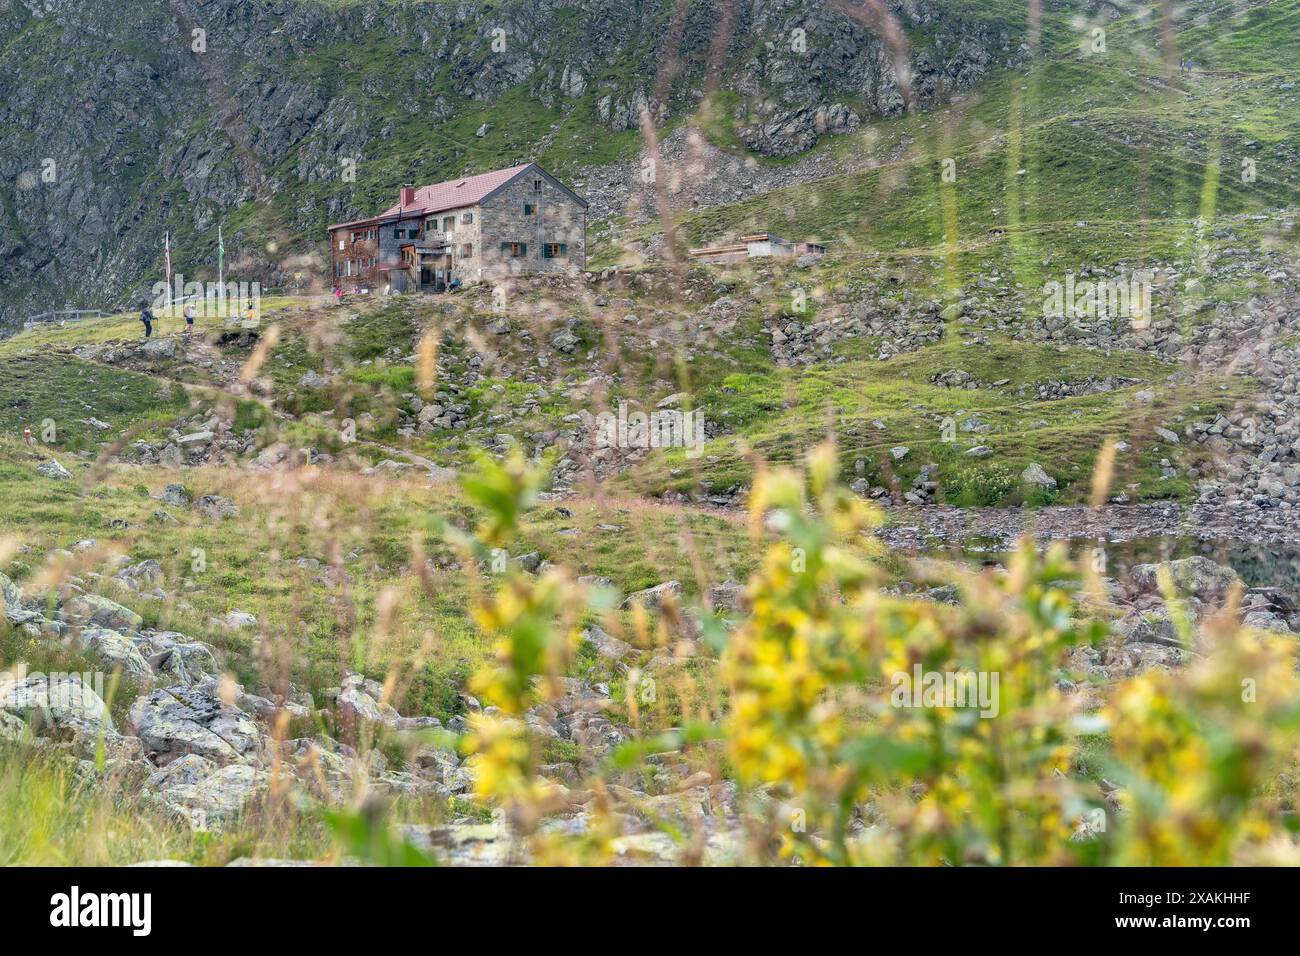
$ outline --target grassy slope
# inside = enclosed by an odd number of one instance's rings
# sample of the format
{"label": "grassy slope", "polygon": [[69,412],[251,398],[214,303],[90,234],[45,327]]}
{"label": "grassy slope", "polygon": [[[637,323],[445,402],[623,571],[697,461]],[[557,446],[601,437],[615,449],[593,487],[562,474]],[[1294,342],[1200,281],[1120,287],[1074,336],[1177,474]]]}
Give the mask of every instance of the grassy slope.
{"label": "grassy slope", "polygon": [[[825,436],[829,409],[833,409],[846,477],[855,473],[854,462],[864,461],[862,475],[874,484],[900,483],[904,491],[924,464],[939,463],[943,477],[960,470],[995,468],[1020,473],[1030,461],[1044,464],[1061,485],[1060,502],[1083,500],[1095,455],[1106,439],[1126,439],[1137,451],[1120,466],[1131,498],[1186,498],[1192,490],[1187,478],[1163,479],[1158,466],[1160,458],[1179,457],[1189,466],[1200,459],[1182,455],[1152,439],[1155,425],[1205,418],[1247,392],[1246,383],[1209,380],[1195,385],[1168,386],[1165,379],[1178,367],[1143,355],[1103,354],[1079,348],[1063,348],[999,340],[977,350],[952,341],[883,363],[864,355],[863,342],[840,348],[849,361],[807,369],[730,375],[704,396],[704,408],[726,405],[757,410],[733,439],[710,443],[702,466],[678,454],[655,460],[629,479],[634,486],[688,490],[702,477],[720,491],[748,480],[747,449],[753,449],[767,461],[793,463]],[[1016,395],[1019,386],[1061,377],[1064,368],[1077,377],[1113,375],[1139,379],[1140,384],[1110,392],[1044,402]],[[987,383],[1009,378],[1006,386],[973,390],[944,388],[930,383],[934,375],[958,367]],[[973,445],[990,445],[994,454],[985,463],[964,455]],[[940,424],[948,416],[958,425],[956,442],[942,441]],[[1150,406],[1138,406],[1133,395],[1142,388],[1155,391],[1157,398]],[[991,426],[988,432],[968,432],[961,426],[976,418]],[[902,462],[893,462],[888,449],[905,445],[911,451]]]}
{"label": "grassy slope", "polygon": [[[1138,24],[1130,16],[1108,25],[1108,50],[1104,56],[1079,51],[1081,31],[1056,18],[1048,17],[1044,59],[1028,72],[1004,72],[946,109],[871,125],[864,133],[827,141],[820,149],[867,159],[875,169],[769,192],[730,205],[685,213],[680,219],[686,238],[693,245],[767,228],[791,237],[826,240],[849,263],[861,255],[961,252],[954,265],[957,281],[969,281],[984,272],[989,245],[1005,245],[1025,271],[1020,280],[1041,283],[1036,266],[1045,257],[1103,267],[1124,258],[1184,255],[1195,217],[1259,212],[1300,201],[1295,93],[1283,82],[1300,61],[1288,29],[1296,16],[1295,4],[1276,4],[1253,10],[1229,29],[1180,23],[1179,44],[1201,69],[1192,74],[1177,74],[1177,93],[1165,86],[1152,23]],[[1240,181],[1240,161],[1254,158],[1260,173],[1253,184]],[[949,157],[956,162],[956,182],[941,182],[941,163]],[[1213,204],[1206,208],[1206,185],[1213,179]],[[720,145],[735,147],[723,132]],[[903,159],[887,159],[902,148]]]}
{"label": "grassy slope", "polygon": [[[173,417],[187,405],[183,390],[148,377],[65,356],[32,354],[3,360],[0,377],[0,428],[7,434],[19,434],[28,427],[37,440],[48,436],[47,427],[53,430],[52,440],[63,453],[86,450],[109,434],[115,436],[128,426],[143,426]],[[86,423],[93,418],[111,426],[106,433]]]}
{"label": "grassy slope", "polygon": [[[432,529],[435,516],[466,524],[474,518],[451,489],[417,480],[389,482],[332,472],[275,478],[262,474],[211,468],[188,469],[181,473],[119,465],[91,478],[86,466],[69,459],[75,482],[60,482],[33,475],[33,458],[19,443],[0,441],[0,490],[10,506],[0,520],[0,538],[11,536],[28,548],[6,572],[22,583],[35,584],[51,552],[92,536],[104,552],[124,552],[134,560],[156,559],[163,565],[173,600],[161,602],[122,597],[144,615],[147,626],[176,629],[212,641],[227,652],[241,679],[257,682],[253,634],[228,635],[210,619],[237,608],[258,614],[269,651],[280,654],[293,680],[316,691],[337,683],[342,666],[381,674],[398,661],[411,661],[426,631],[436,637],[422,668],[410,677],[412,710],[446,717],[460,709],[448,682],[482,659],[484,649],[464,610],[470,582],[460,573],[439,572],[437,598],[422,594],[409,569],[413,534],[431,556],[446,553]],[[669,506],[581,501],[568,504],[572,518],[541,507],[525,528],[525,540],[546,559],[569,562],[575,573],[606,576],[626,592],[670,578],[682,580],[692,594],[725,577],[744,578],[752,564],[743,546],[744,530],[727,518]],[[195,494],[224,494],[240,504],[239,516],[215,523],[188,509],[162,505],[154,498],[167,483],[180,480]],[[402,598],[392,631],[403,636],[385,644],[371,640],[375,595],[391,588]],[[326,565],[337,554],[350,582],[346,589],[321,578],[323,568],[300,568],[298,558],[314,558]],[[697,580],[691,558],[702,555],[709,579]],[[159,524],[152,516],[161,507],[178,520]],[[600,523],[618,525],[618,530],[598,530]]]}

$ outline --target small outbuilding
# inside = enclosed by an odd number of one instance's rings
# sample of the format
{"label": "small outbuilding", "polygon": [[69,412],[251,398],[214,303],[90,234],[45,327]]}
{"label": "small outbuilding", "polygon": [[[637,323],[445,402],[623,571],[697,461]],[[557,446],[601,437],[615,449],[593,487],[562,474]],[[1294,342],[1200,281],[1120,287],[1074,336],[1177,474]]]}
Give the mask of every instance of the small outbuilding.
{"label": "small outbuilding", "polygon": [[726,264],[739,262],[752,258],[777,256],[784,257],[793,257],[805,255],[823,255],[826,250],[824,245],[808,242],[792,242],[770,233],[761,233],[741,236],[737,243],[708,247],[692,248],[689,254],[703,262]]}

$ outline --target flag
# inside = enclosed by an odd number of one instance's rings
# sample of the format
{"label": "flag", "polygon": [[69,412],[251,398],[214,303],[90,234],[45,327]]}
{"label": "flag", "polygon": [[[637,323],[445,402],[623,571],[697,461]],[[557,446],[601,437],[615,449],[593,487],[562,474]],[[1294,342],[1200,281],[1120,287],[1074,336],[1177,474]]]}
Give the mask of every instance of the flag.
{"label": "flag", "polygon": [[222,228],[219,222],[218,245],[218,279],[219,285],[224,285],[224,243],[222,235]]}

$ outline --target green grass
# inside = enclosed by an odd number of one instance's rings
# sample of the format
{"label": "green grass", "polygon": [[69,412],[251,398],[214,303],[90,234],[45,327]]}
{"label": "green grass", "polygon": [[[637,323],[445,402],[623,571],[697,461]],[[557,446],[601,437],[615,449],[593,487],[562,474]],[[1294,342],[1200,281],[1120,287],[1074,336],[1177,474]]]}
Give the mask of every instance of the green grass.
{"label": "green grass", "polygon": [[124,800],[121,791],[78,780],[70,765],[0,744],[0,865],[123,865],[147,860],[174,859],[192,861],[203,857],[203,839],[134,799]]}
{"label": "green grass", "polygon": [[[54,452],[66,454],[94,448],[97,442],[110,442],[129,426],[147,427],[152,422],[164,422],[186,409],[188,401],[183,388],[139,374],[46,351],[0,358],[0,431],[18,437],[27,427]],[[86,423],[93,418],[111,426],[104,432]]]}
{"label": "green grass", "polygon": [[[431,555],[447,554],[433,526],[436,517],[468,526],[478,519],[453,489],[415,481],[375,485],[372,479],[328,472],[288,493],[262,475],[229,469],[191,468],[180,473],[116,464],[89,481],[89,474],[73,460],[74,482],[37,477],[20,443],[0,438],[0,540],[11,538],[26,548],[5,571],[30,591],[52,552],[87,537],[136,561],[156,559],[165,570],[167,601],[145,600],[127,593],[112,596],[144,615],[147,626],[178,631],[215,644],[238,679],[252,689],[280,673],[316,694],[338,682],[342,667],[381,675],[393,670],[402,673],[402,711],[448,718],[462,709],[457,694],[470,670],[486,658],[489,643],[468,618],[467,607],[474,583],[463,573],[439,573],[436,592],[425,593],[410,572],[412,537]],[[610,576],[615,587],[628,592],[673,578],[684,582],[690,594],[723,577],[743,577],[750,567],[743,528],[720,518],[632,501],[612,515],[596,502],[571,503],[576,519],[564,519],[553,509],[541,508],[525,521],[523,548],[539,550],[544,558],[571,563],[576,572]],[[152,496],[179,479],[196,495],[222,493],[242,509],[236,518],[212,522],[191,509],[162,505]],[[261,633],[228,633],[211,622],[235,608],[258,615]],[[397,595],[397,616],[382,627],[375,608],[385,591]],[[332,554],[339,554],[347,588],[321,576]],[[0,642],[6,660],[32,656],[32,648]],[[707,582],[697,580],[695,559],[702,555],[711,576]],[[161,506],[178,520],[159,524],[152,517]],[[317,558],[323,567],[299,568],[298,558]],[[600,523],[621,525],[617,533],[597,528]],[[576,527],[582,537],[559,534]]]}
{"label": "green grass", "polygon": [[351,340],[349,352],[358,362],[375,359],[395,349],[404,354],[414,348],[417,329],[409,307],[404,303],[399,302],[359,313],[346,324],[345,329]]}
{"label": "green grass", "polygon": [[[870,482],[887,485],[896,477],[905,491],[923,464],[938,463],[941,476],[964,474],[969,485],[980,471],[1020,473],[1031,461],[1041,463],[1061,484],[1061,502],[1082,500],[1097,452],[1106,439],[1127,439],[1135,450],[1121,464],[1121,477],[1136,498],[1186,498],[1193,492],[1189,480],[1161,478],[1158,461],[1167,454],[1190,466],[1201,462],[1197,451],[1185,448],[1152,454],[1154,426],[1207,417],[1248,392],[1248,382],[1211,378],[1196,385],[1169,385],[1165,379],[1179,367],[1139,353],[1112,353],[1002,340],[975,349],[953,339],[882,363],[868,356],[867,342],[841,344],[842,363],[730,376],[701,396],[706,419],[737,425],[735,434],[708,443],[701,458],[691,460],[678,450],[651,460],[625,481],[642,492],[724,490],[748,483],[753,478],[747,448],[769,462],[790,464],[823,438],[832,419],[839,437],[843,478],[853,481],[859,459]],[[1021,387],[1048,380],[1081,379],[1119,375],[1142,383],[1110,392],[1044,402],[1017,393]],[[934,375],[960,368],[986,384],[1006,379],[998,388],[954,389],[931,384]],[[1009,491],[993,500],[983,493],[957,503],[980,504],[1008,503]],[[991,446],[993,455],[979,461],[964,454],[977,443]],[[961,426],[976,416],[990,427],[987,432],[968,432]],[[1152,405],[1137,405],[1133,394],[1143,388],[1156,393]],[[888,449],[902,445],[911,449],[904,461],[894,463]],[[943,422],[950,417],[956,426],[956,441],[945,441]]]}
{"label": "green grass", "polygon": [[[629,499],[581,500],[565,503],[566,516],[556,508],[539,507],[525,526],[520,547],[538,550],[542,557],[569,566],[575,574],[607,577],[625,593],[653,586],[671,578],[681,581],[688,595],[699,595],[707,584],[729,579],[742,580],[754,569],[754,560],[746,544],[746,531],[736,517],[702,513],[687,509]],[[695,568],[704,568],[708,581],[701,582]]]}
{"label": "green grass", "polygon": [[[143,327],[139,320],[139,310],[131,310],[98,318],[69,322],[61,325],[43,324],[0,340],[0,358],[31,351],[58,349],[120,341],[140,344],[143,340]],[[261,301],[263,319],[270,322],[286,310],[296,310],[306,306],[308,300],[294,296],[268,296]],[[155,337],[181,332],[185,323],[179,316],[173,317],[160,316],[154,327]],[[196,321],[196,333],[206,334],[221,328],[226,320],[200,317]]]}
{"label": "green grass", "polygon": [[[1022,164],[1034,164],[1033,180],[1006,174],[1011,157],[1005,144],[985,151],[954,149],[958,177],[951,190],[959,230],[945,236],[941,215],[945,192],[939,183],[939,157],[769,192],[728,205],[689,214],[684,219],[685,233],[693,246],[753,231],[773,231],[786,236],[830,242],[838,253],[866,249],[894,250],[983,240],[991,229],[1000,229],[1033,238],[1032,230],[1084,221],[1103,226],[1090,247],[1099,252],[1105,244],[1104,232],[1134,221],[1193,219],[1199,212],[1199,182],[1206,170],[1192,159],[1168,154],[1160,164],[1151,163],[1151,150],[1124,144],[1119,124],[1095,119],[1080,128],[1064,117],[1024,132]],[[1291,182],[1274,180],[1251,189],[1233,178],[1229,169],[1219,180],[1217,214],[1232,215],[1298,202],[1300,193]],[[1176,136],[1174,128],[1151,125],[1152,149]]]}

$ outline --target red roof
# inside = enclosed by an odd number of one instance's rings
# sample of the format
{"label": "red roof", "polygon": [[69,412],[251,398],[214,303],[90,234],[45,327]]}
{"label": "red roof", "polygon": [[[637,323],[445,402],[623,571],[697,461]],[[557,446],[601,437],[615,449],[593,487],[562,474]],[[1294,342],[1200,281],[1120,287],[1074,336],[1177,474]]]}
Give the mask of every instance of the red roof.
{"label": "red roof", "polygon": [[496,189],[509,181],[529,167],[531,163],[510,168],[457,179],[418,188],[415,192],[415,203],[411,206],[394,205],[384,212],[381,217],[408,213],[421,207],[424,214],[431,214],[460,207],[476,204]]}
{"label": "red roof", "polygon": [[404,206],[397,203],[375,217],[330,225],[330,229],[362,224],[378,220],[435,214],[443,211],[477,204],[492,192],[534,164],[528,163],[522,165],[472,176],[455,179],[418,188],[412,204]]}

